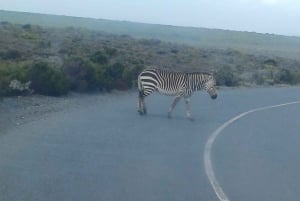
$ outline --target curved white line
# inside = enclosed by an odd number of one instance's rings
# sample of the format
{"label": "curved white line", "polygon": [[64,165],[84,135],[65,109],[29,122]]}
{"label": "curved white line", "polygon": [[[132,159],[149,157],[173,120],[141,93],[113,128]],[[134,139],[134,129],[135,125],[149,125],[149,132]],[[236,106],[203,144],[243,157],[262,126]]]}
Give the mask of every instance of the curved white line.
{"label": "curved white line", "polygon": [[227,197],[219,183],[215,176],[211,159],[211,151],[213,144],[215,140],[225,128],[239,119],[251,113],[266,110],[289,105],[295,104],[299,104],[300,102],[300,101],[294,101],[296,102],[291,102],[275,105],[257,108],[248,111],[240,114],[229,120],[222,125],[211,134],[206,143],[204,153],[204,162],[206,174],[209,180],[211,185],[220,201],[229,201],[228,197]]}

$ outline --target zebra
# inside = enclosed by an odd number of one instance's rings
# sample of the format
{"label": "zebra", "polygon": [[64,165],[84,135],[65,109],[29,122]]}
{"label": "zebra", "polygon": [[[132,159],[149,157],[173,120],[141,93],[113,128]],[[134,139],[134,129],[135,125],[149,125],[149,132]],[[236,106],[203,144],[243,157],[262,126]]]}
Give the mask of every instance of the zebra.
{"label": "zebra", "polygon": [[145,103],[145,97],[156,91],[162,94],[171,96],[175,96],[175,97],[168,111],[168,118],[171,118],[171,114],[176,105],[182,97],[184,98],[186,107],[186,112],[187,118],[193,121],[194,119],[190,111],[190,98],[194,92],[203,89],[208,92],[212,99],[216,99],[217,97],[216,81],[213,73],[203,72],[186,72],[174,71],[163,69],[149,69],[144,69],[138,76],[138,88],[139,92],[138,97],[138,111],[141,116],[147,114]]}

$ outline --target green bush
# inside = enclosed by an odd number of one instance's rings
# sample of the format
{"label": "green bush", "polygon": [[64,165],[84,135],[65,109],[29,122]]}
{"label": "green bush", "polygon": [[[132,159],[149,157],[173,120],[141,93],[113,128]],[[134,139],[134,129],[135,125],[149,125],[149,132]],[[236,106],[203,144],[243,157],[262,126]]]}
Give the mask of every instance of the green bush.
{"label": "green bush", "polygon": [[99,87],[99,90],[104,91],[109,91],[114,88],[112,87],[113,83],[114,82],[112,77],[108,74],[107,67],[105,66],[100,65],[96,65],[95,70],[95,74],[97,82],[97,86]]}
{"label": "green bush", "polygon": [[275,75],[275,83],[284,84],[290,84],[292,85],[300,83],[300,75],[299,71],[294,71],[286,69],[279,69],[277,73]]}
{"label": "green bush", "polygon": [[40,62],[33,64],[30,68],[28,72],[28,76],[31,82],[31,87],[34,91],[36,93],[44,95],[54,96],[58,96],[63,95],[67,93],[69,89],[69,85],[65,75],[61,70],[55,69],[45,62]]}
{"label": "green bush", "polygon": [[139,74],[142,70],[143,69],[143,65],[133,65],[124,69],[122,77],[124,81],[125,80],[127,87],[128,88],[136,87],[137,85],[137,78]]}
{"label": "green bush", "polygon": [[70,89],[74,91],[78,91],[81,92],[90,90],[94,90],[98,88],[97,83],[96,71],[94,65],[88,60],[84,59],[80,57],[75,57],[65,61],[65,62],[63,66],[63,71],[66,75],[70,84]]}
{"label": "green bush", "polygon": [[4,63],[0,63],[0,95],[4,96],[15,95],[22,95],[22,93],[18,93],[18,92],[11,89],[10,86],[9,86],[12,80],[18,80],[23,83],[30,81],[28,77],[28,68],[23,64],[22,64],[15,62],[6,62]]}
{"label": "green bush", "polygon": [[3,52],[1,57],[5,60],[14,60],[22,58],[20,57],[22,56],[20,51],[12,49],[13,50],[8,50],[8,51],[4,53]]}
{"label": "green bush", "polygon": [[293,83],[291,84],[300,84],[300,71],[299,70],[295,70],[293,73]]}
{"label": "green bush", "polygon": [[229,67],[226,66],[222,68],[216,73],[216,81],[218,86],[238,86],[240,81],[240,79],[236,73]]}
{"label": "green bush", "polygon": [[107,71],[108,75],[115,79],[121,79],[122,77],[123,72],[125,67],[124,65],[118,62],[116,63],[115,63],[112,65],[108,66]]}
{"label": "green bush", "polygon": [[1,76],[1,71],[0,73],[0,96],[4,96],[9,95],[9,90],[10,92],[9,85],[10,81],[7,77],[3,76]]}
{"label": "green bush", "polygon": [[118,52],[119,51],[115,48],[105,47],[104,49],[107,55],[111,57],[114,56],[116,56]]}
{"label": "green bush", "polygon": [[110,77],[111,84],[110,88],[113,89],[121,89],[119,90],[125,89],[127,88],[125,83],[123,79],[122,80],[122,76],[125,66],[122,64],[117,62],[111,65],[107,66],[105,74],[109,79]]}
{"label": "green bush", "polygon": [[125,65],[118,62],[112,65],[108,65],[104,66],[100,65],[94,65],[96,78],[98,86],[100,90],[109,91],[113,89],[124,90],[126,90],[136,85],[137,76],[142,69],[143,69],[143,65],[137,65],[125,66]]}
{"label": "green bush", "polygon": [[264,78],[264,77],[261,73],[257,72],[255,72],[252,76],[252,80],[253,80],[255,84],[259,85],[263,85],[265,81]]}
{"label": "green bush", "polygon": [[98,51],[94,53],[90,58],[93,62],[100,64],[107,64],[109,59],[108,58],[108,57],[105,53],[101,51]]}
{"label": "green bush", "polygon": [[274,79],[276,83],[289,84],[293,82],[293,76],[289,70],[285,69],[280,69],[275,75],[274,77],[276,78]]}

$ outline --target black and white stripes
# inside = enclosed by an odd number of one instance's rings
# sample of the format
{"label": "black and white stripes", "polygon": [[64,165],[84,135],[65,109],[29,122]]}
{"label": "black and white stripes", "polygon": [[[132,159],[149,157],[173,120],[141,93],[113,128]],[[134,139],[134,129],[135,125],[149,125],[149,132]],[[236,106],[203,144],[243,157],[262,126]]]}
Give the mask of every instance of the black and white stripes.
{"label": "black and white stripes", "polygon": [[186,105],[187,114],[188,118],[192,119],[190,111],[189,98],[195,91],[203,89],[207,91],[214,100],[217,96],[216,83],[214,76],[210,73],[200,72],[192,72],[190,73],[174,71],[158,69],[144,69],[138,77],[139,99],[138,106],[138,110],[141,115],[146,114],[146,109],[144,100],[146,96],[150,95],[152,93],[156,90],[162,94],[167,95],[176,96],[170,108],[168,113],[168,117],[171,117],[171,113],[174,108],[179,100],[183,97],[185,99]]}

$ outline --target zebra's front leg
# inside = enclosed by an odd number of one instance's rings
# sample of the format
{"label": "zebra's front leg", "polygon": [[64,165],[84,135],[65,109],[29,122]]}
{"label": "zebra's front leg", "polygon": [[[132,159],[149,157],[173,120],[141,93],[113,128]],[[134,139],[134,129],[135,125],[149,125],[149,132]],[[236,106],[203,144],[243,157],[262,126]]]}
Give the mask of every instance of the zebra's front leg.
{"label": "zebra's front leg", "polygon": [[168,113],[168,118],[171,118],[171,114],[173,110],[181,98],[181,96],[176,96],[173,101],[173,102],[170,107]]}
{"label": "zebra's front leg", "polygon": [[194,121],[194,117],[193,119],[190,109],[190,99],[188,98],[183,98],[185,99],[186,109],[186,114],[188,119],[192,121]]}

